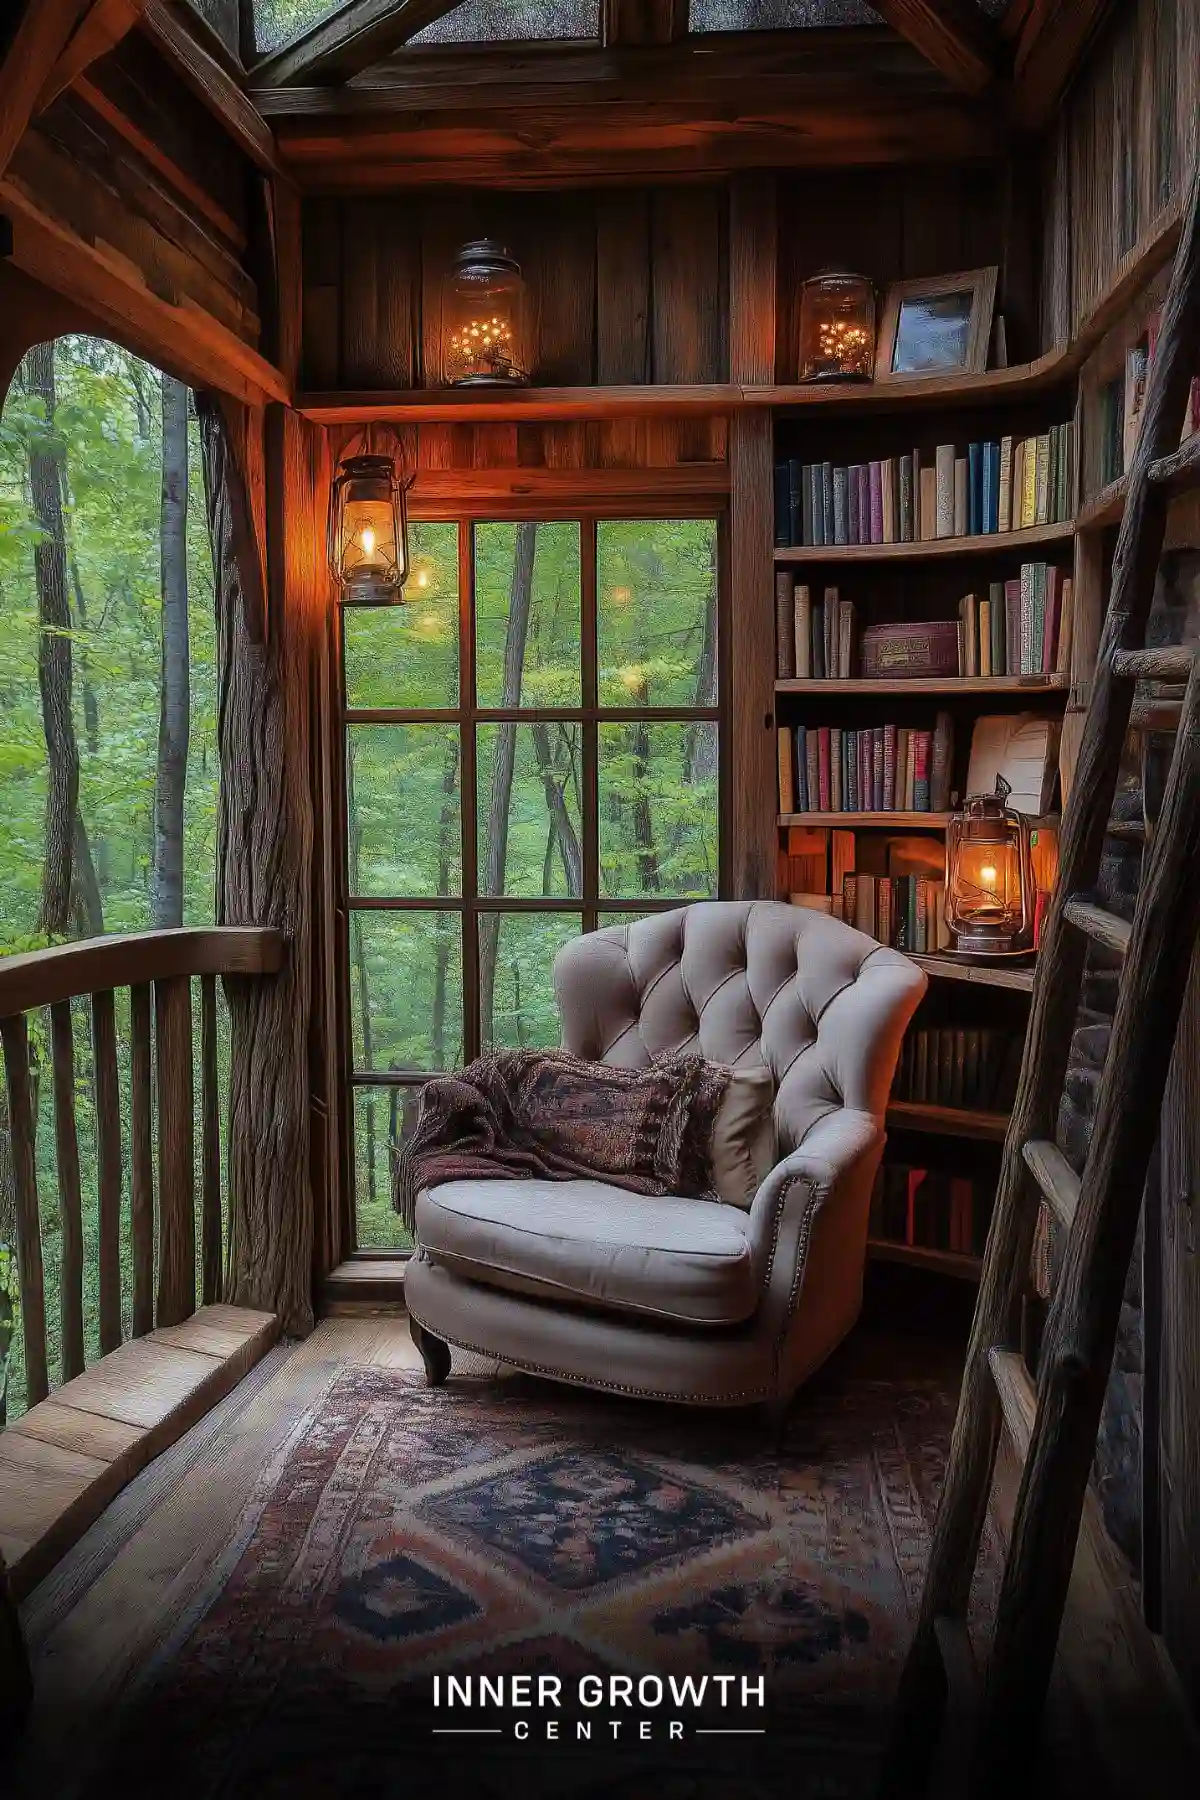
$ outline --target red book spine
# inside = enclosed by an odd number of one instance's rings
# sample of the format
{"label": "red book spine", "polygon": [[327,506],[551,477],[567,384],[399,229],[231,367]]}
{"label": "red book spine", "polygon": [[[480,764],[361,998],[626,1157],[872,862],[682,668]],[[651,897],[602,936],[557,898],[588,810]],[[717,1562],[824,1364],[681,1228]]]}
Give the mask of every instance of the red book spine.
{"label": "red book spine", "polygon": [[931,746],[931,733],[926,730],[915,733],[914,764],[914,792],[913,797],[914,811],[930,811],[930,796],[929,773]]}
{"label": "red book spine", "polygon": [[818,731],[819,757],[819,811],[829,811],[831,804],[831,767],[830,752],[831,744],[829,727],[821,726]]}
{"label": "red book spine", "polygon": [[1052,565],[1047,572],[1047,577],[1041,660],[1042,673],[1051,673],[1055,670],[1061,610],[1062,580],[1060,570]]}
{"label": "red book spine", "polygon": [[888,724],[883,727],[884,744],[883,755],[883,792],[882,803],[884,811],[894,811],[896,807],[896,727],[892,724]]}
{"label": "red book spine", "polygon": [[883,811],[884,767],[884,737],[882,728],[875,727],[872,731],[872,811]]}

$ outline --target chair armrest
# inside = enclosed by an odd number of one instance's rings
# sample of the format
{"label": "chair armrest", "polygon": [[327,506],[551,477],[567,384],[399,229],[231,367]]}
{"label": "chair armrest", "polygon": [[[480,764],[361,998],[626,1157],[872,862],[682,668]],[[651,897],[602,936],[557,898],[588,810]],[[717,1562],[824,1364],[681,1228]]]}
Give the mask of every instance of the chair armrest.
{"label": "chair armrest", "polygon": [[813,1225],[819,1212],[846,1186],[865,1161],[871,1177],[885,1138],[883,1122],[872,1113],[852,1108],[836,1108],[814,1123],[801,1144],[775,1166],[757,1191],[749,1215],[750,1234],[768,1313],[783,1317],[794,1302],[801,1281]]}

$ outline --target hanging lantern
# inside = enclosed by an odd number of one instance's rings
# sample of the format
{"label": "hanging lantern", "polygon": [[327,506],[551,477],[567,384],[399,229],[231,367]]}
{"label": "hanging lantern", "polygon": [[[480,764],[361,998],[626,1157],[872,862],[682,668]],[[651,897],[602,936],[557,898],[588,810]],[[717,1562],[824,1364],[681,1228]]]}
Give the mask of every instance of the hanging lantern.
{"label": "hanging lantern", "polygon": [[522,385],[528,382],[524,336],[524,284],[519,264],[501,244],[489,238],[466,243],[459,251],[447,281],[444,308],[444,376],[447,384],[458,386]]}
{"label": "hanging lantern", "polygon": [[825,271],[803,283],[801,307],[799,357],[800,379],[805,382],[844,381],[868,381],[872,379],[875,353],[875,301],[872,283],[863,276],[841,271]]}
{"label": "hanging lantern", "polygon": [[407,521],[404,484],[398,478],[391,457],[370,454],[351,457],[342,462],[332,487],[329,524],[329,563],[346,602],[371,605],[404,604],[403,587],[408,575]]}
{"label": "hanging lantern", "polygon": [[1022,952],[1032,945],[1034,891],[1028,819],[1006,805],[1009,785],[998,777],[996,793],[967,798],[962,814],[951,819],[946,834],[946,922],[960,952],[971,955],[1002,955]]}

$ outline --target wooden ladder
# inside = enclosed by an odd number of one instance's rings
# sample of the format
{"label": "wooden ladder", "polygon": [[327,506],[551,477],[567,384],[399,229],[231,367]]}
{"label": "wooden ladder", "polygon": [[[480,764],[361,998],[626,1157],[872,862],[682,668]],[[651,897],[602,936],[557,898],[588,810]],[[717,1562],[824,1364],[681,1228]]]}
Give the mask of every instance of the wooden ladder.
{"label": "wooden ladder", "polygon": [[[1031,1779],[1118,1327],[1119,1316],[1192,954],[1200,929],[1200,678],[1187,649],[1146,649],[1145,632],[1164,540],[1169,494],[1151,466],[1177,449],[1191,381],[1200,363],[1200,167],[1192,181],[1127,490],[1092,696],[1063,824],[1059,880],[1040,951],[1018,1092],[1008,1130],[950,1455],[916,1632],[904,1670],[879,1793],[882,1800],[914,1800],[928,1791],[948,1703],[958,1721],[974,1667],[965,1620],[1002,1425],[1007,1428],[1023,1470],[986,1677],[975,1717],[966,1792],[975,1800],[1012,1800]],[[1148,848],[1132,926],[1098,905],[1093,895],[1138,678],[1187,682],[1162,809]],[[1055,1145],[1054,1135],[1089,943],[1120,955],[1119,995],[1085,1168],[1078,1177]],[[1014,1348],[1016,1315],[1027,1280],[1038,1210],[1043,1198],[1065,1232],[1065,1261],[1045,1330],[1035,1391],[1024,1359]]]}

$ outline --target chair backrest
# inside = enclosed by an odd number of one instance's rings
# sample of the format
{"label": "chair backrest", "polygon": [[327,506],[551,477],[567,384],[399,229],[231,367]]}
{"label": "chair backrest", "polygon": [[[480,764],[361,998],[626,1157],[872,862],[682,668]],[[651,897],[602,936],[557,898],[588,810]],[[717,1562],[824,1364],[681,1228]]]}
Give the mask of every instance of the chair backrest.
{"label": "chair backrest", "polygon": [[821,1116],[844,1105],[882,1116],[905,1028],[926,986],[926,977],[907,957],[816,911],[771,901],[711,902],[694,904],[588,934],[567,944],[555,960],[554,978],[564,1047],[581,1058],[642,1067],[658,1055],[691,1048],[713,1061],[743,1067],[767,1064],[776,1082],[775,1116],[781,1156],[796,1146]]}

